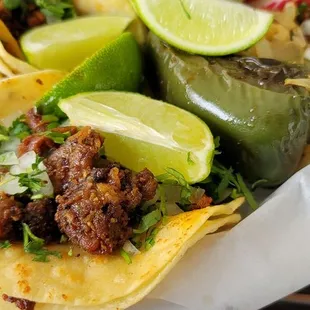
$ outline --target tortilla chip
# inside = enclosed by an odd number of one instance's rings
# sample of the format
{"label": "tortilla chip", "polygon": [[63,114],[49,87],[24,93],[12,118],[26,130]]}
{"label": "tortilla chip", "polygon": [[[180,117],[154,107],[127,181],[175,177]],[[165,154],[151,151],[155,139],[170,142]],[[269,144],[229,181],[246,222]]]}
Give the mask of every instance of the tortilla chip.
{"label": "tortilla chip", "polygon": [[25,60],[23,53],[20,48],[18,43],[14,37],[12,35],[9,30],[6,26],[2,20],[0,20],[0,40],[3,44],[5,49],[12,55],[20,59]]}
{"label": "tortilla chip", "polygon": [[[124,309],[138,302],[150,292],[167,274],[182,257],[189,248],[206,235],[214,232],[223,226],[239,222],[241,217],[233,212],[244,202],[244,198],[240,198],[228,204],[206,208],[190,212],[186,212],[169,218],[167,222],[160,230],[157,236],[155,245],[150,250],[137,255],[132,258],[132,264],[128,265],[120,255],[108,256],[99,256],[91,255],[73,246],[73,257],[67,255],[71,245],[60,245],[48,247],[52,250],[61,251],[63,259],[51,258],[51,263],[38,263],[32,261],[32,257],[24,252],[21,246],[15,246],[0,252],[0,267],[2,274],[0,281],[0,293],[15,297],[28,299],[41,303],[36,306],[36,310],[76,310],[89,309],[94,310],[105,309]],[[9,309],[4,302],[0,309]]]}
{"label": "tortilla chip", "polygon": [[22,75],[14,76],[15,77],[0,80],[0,115],[1,123],[6,126],[10,126],[11,122],[18,116],[24,113],[33,107],[34,103],[57,82],[64,77],[65,73],[54,70],[46,70]]}

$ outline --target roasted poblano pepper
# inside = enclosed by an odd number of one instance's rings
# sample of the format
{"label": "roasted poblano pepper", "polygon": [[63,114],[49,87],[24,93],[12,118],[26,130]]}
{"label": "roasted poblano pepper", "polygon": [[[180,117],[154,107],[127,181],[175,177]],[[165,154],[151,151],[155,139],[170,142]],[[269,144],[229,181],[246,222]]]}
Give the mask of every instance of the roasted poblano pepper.
{"label": "roasted poblano pepper", "polygon": [[309,123],[310,101],[309,92],[303,88],[284,84],[285,78],[300,78],[307,77],[310,71],[301,66],[284,64],[273,60],[265,60],[249,57],[234,56],[228,57],[207,58],[188,54],[176,50],[161,42],[154,34],[150,34],[148,42],[150,61],[153,67],[150,71],[157,73],[161,98],[166,101],[192,112],[204,120],[210,127],[214,134],[220,136],[224,157],[252,182],[264,180],[261,184],[272,186],[280,184],[293,174],[302,155],[303,150],[307,142]]}

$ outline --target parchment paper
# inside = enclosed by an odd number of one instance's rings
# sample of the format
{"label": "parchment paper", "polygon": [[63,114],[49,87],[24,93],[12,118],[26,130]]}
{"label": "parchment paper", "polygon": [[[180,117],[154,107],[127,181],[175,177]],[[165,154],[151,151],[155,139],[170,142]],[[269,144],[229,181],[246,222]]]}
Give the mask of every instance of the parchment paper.
{"label": "parchment paper", "polygon": [[288,180],[285,184],[268,197],[261,207],[228,232],[207,236],[190,250],[162,283],[142,302],[130,310],[255,310],[259,309],[277,300],[310,284],[310,166],[308,166]]}

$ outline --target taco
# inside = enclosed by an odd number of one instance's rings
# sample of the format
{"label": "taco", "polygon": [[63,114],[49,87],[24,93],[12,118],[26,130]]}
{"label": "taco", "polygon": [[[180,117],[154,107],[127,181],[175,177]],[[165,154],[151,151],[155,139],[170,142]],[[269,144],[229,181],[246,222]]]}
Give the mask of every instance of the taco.
{"label": "taco", "polygon": [[[90,127],[64,126],[55,115],[41,115],[33,108],[12,122],[9,128],[1,127],[0,167],[1,171],[0,193],[0,267],[2,274],[0,281],[0,293],[3,298],[0,302],[2,310],[18,308],[25,309],[124,309],[136,303],[149,293],[168,273],[188,249],[207,234],[212,233],[223,227],[230,227],[240,221],[241,217],[235,212],[244,200],[243,196],[227,204],[215,206],[204,191],[182,183],[174,185],[178,194],[183,187],[194,189],[186,204],[181,203],[181,197],[169,202],[165,197],[172,191],[171,183],[158,180],[148,169],[134,172],[106,158],[103,153],[104,137]],[[41,87],[39,83],[32,83],[31,88],[19,87],[18,97],[23,98],[27,93]],[[7,88],[8,93],[15,85],[8,82],[2,89]],[[23,75],[24,83],[32,74]]]}
{"label": "taco", "polygon": [[[243,183],[232,189],[230,185],[237,182],[231,171],[218,164],[204,184],[190,185],[179,172],[170,168],[168,176],[156,176],[146,168],[139,171],[133,171],[105,156],[105,134],[85,124],[73,126],[57,105],[58,100],[69,96],[65,89],[71,84],[75,85],[73,95],[82,90],[80,78],[83,74],[81,68],[69,73],[69,81],[57,83],[65,73],[50,70],[39,71],[9,54],[6,46],[0,53],[0,61],[3,60],[3,79],[0,84],[0,268],[2,276],[0,280],[0,310],[21,309],[28,310],[92,310],[125,309],[141,300],[162,280],[184,255],[187,250],[206,235],[230,228],[242,219],[237,210],[244,201],[242,194]],[[95,13],[98,8],[104,12],[103,2],[75,1],[78,11],[84,13]],[[127,1],[114,1],[108,12],[118,14],[134,14]],[[116,87],[113,83],[101,90],[97,84],[95,91],[117,89],[131,91],[124,86]],[[45,114],[39,103],[43,100],[53,107]],[[180,118],[179,123],[185,128],[185,121]],[[123,61],[128,61],[128,55],[122,55]],[[212,184],[215,180],[222,185]],[[187,164],[192,160],[188,155]],[[145,36],[140,36],[141,44]],[[101,80],[107,78],[102,73]],[[115,8],[119,3],[121,10]]]}

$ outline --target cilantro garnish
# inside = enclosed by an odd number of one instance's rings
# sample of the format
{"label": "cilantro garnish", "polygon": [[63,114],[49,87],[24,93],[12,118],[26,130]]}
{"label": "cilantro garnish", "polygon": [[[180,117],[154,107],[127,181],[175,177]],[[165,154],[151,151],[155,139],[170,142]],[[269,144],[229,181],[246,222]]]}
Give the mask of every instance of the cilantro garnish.
{"label": "cilantro garnish", "polygon": [[179,200],[180,205],[185,206],[191,204],[190,202],[190,198],[192,195],[192,191],[193,189],[189,184],[181,173],[176,170],[172,168],[167,168],[166,171],[168,172],[157,177],[158,182],[169,184],[177,184],[181,186],[180,202]]}
{"label": "cilantro garnish", "polygon": [[60,119],[56,116],[52,114],[46,114],[48,115],[43,115],[42,117],[42,121],[50,123],[53,122],[58,122],[59,120]]}
{"label": "cilantro garnish", "polygon": [[149,234],[145,240],[145,248],[147,251],[155,245],[155,238],[159,231],[160,230],[156,227],[152,229],[150,229]]}
{"label": "cilantro garnish", "polygon": [[51,139],[52,140],[57,144],[63,144],[65,141],[71,134],[70,132],[60,133],[62,132],[52,131],[45,131],[47,132],[43,132],[39,134],[42,135],[46,137]]}
{"label": "cilantro garnish", "polygon": [[256,201],[251,192],[246,185],[241,175],[239,173],[235,176],[237,176],[237,180],[240,187],[241,191],[245,197],[251,208],[254,210],[258,208],[258,205]]}
{"label": "cilantro garnish", "polygon": [[25,116],[23,115],[14,120],[11,126],[8,130],[9,136],[13,136],[22,139],[30,135],[31,134],[31,130],[27,124],[25,122]]}
{"label": "cilantro garnish", "polygon": [[22,0],[3,0],[3,4],[5,8],[9,10],[13,10],[19,8],[21,6],[22,2]]}
{"label": "cilantro garnish", "polygon": [[61,244],[69,242],[68,241],[68,237],[65,235],[61,235],[60,242]]}
{"label": "cilantro garnish", "polygon": [[121,255],[127,263],[127,264],[131,264],[132,262],[131,256],[123,249],[121,249],[120,252]]}
{"label": "cilantro garnish", "polygon": [[40,8],[40,11],[44,14],[46,18],[48,23],[51,23],[57,21],[75,17],[76,13],[74,7],[71,0],[34,0],[35,4]]}
{"label": "cilantro garnish", "polygon": [[219,203],[225,200],[230,197],[230,198],[234,199],[241,196],[245,196],[246,199],[252,209],[257,209],[258,205],[250,190],[248,188],[240,174],[236,174],[232,168],[227,168],[216,160],[214,160],[210,175],[207,179],[200,183],[202,187],[206,189],[207,193],[212,197],[215,202]]}
{"label": "cilantro garnish", "polygon": [[8,141],[9,139],[9,134],[7,130],[4,126],[0,125],[0,142],[4,141]]}
{"label": "cilantro garnish", "polygon": [[39,238],[34,235],[27,224],[23,223],[23,238],[24,250],[26,253],[33,254],[34,256],[33,261],[42,262],[49,262],[49,260],[48,256],[54,256],[60,258],[62,258],[61,253],[57,251],[50,251],[47,249],[43,247],[45,243],[44,239]]}
{"label": "cilantro garnish", "polygon": [[73,4],[71,0],[3,0],[4,7],[9,10],[14,10],[20,8],[24,11],[24,15],[27,13],[28,5],[32,3],[38,6],[41,12],[45,15],[47,23],[51,23],[57,21],[75,17],[76,13]]}
{"label": "cilantro garnish", "polygon": [[145,232],[150,228],[155,225],[161,220],[162,216],[161,210],[157,209],[143,216],[142,218],[138,229],[134,229],[133,232],[136,234],[141,234]]}
{"label": "cilantro garnish", "polygon": [[37,177],[46,171],[39,168],[39,164],[42,162],[43,158],[36,156],[36,162],[31,165],[32,171],[18,174],[12,174],[12,176],[14,176],[18,178],[19,184],[21,187],[25,187],[29,189],[30,191],[34,193],[40,191],[41,188],[45,186],[45,181]]}
{"label": "cilantro garnish", "polygon": [[71,246],[68,252],[68,256],[72,257],[73,255],[73,250]]}
{"label": "cilantro garnish", "polygon": [[218,149],[220,145],[220,138],[218,135],[215,139],[214,137],[214,144],[215,148],[214,155],[217,155],[221,154],[221,150],[220,152]]}
{"label": "cilantro garnish", "polygon": [[7,240],[3,242],[0,242],[0,249],[7,249],[11,247],[11,245],[10,241]]}

